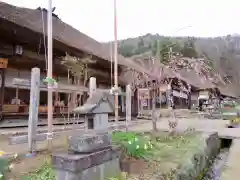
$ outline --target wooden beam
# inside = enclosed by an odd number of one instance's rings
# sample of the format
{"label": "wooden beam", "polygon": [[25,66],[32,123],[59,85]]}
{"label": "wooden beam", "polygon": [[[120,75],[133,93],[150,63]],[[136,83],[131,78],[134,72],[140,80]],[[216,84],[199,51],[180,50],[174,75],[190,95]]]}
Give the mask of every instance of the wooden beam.
{"label": "wooden beam", "polygon": [[[60,91],[75,92],[88,92],[88,88],[87,88],[83,86],[72,85],[62,84],[58,84],[58,86],[56,90],[56,91]],[[17,78],[14,78],[12,84],[19,87],[19,88],[24,87],[30,87],[30,80]],[[40,88],[47,89],[47,85],[42,82],[40,84]]]}
{"label": "wooden beam", "polygon": [[3,110],[4,100],[4,93],[5,79],[5,69],[1,69],[1,88],[0,101],[1,105],[0,103],[0,108],[1,118],[0,116],[1,119],[0,120],[4,119],[3,118],[2,114]]}

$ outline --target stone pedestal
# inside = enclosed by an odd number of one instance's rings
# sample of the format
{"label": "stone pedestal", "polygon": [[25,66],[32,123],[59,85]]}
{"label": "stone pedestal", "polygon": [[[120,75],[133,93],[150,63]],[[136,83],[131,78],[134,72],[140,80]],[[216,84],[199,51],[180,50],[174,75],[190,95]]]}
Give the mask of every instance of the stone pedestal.
{"label": "stone pedestal", "polygon": [[57,153],[53,154],[52,159],[53,167],[56,173],[56,179],[59,180],[104,180],[111,177],[117,177],[120,173],[119,157],[121,152],[119,147],[111,146],[111,136],[107,134],[100,134],[102,135],[90,136],[75,136],[69,137],[69,152],[63,153]]}
{"label": "stone pedestal", "polygon": [[101,134],[94,136],[91,135],[87,136],[88,135],[80,136],[69,136],[68,140],[69,148],[70,151],[80,153],[89,153],[104,149],[109,148],[112,146],[112,139],[111,134],[103,133],[105,134]]}

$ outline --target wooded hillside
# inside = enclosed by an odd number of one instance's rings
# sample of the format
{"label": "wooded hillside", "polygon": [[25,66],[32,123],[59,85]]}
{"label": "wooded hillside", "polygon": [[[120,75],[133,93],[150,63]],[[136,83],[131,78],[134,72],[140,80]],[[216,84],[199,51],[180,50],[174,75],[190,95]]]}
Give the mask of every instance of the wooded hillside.
{"label": "wooded hillside", "polygon": [[153,56],[157,56],[157,52],[160,52],[159,57],[160,55],[161,62],[167,64],[168,59],[169,51],[174,54],[180,54],[185,57],[192,57],[196,58],[198,57],[202,57],[206,58],[209,64],[215,69],[223,76],[228,78],[233,84],[240,85],[240,71],[239,73],[240,65],[240,36],[236,35],[230,35],[223,37],[208,38],[188,37],[167,37],[163,36],[150,34],[146,34],[146,35],[134,38],[130,38],[118,41],[119,53],[126,57],[130,57],[134,55],[139,55],[147,52],[151,52]]}

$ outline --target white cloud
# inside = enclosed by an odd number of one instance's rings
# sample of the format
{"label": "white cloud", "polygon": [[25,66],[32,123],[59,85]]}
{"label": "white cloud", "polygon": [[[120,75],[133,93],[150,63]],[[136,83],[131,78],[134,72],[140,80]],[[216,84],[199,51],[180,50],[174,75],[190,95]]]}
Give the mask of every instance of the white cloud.
{"label": "white cloud", "polygon": [[[148,33],[158,33],[164,35],[183,35],[206,36],[216,36],[234,33],[240,33],[240,25],[237,21],[239,11],[238,11],[240,3],[236,0],[224,0],[220,1],[214,0],[164,0],[117,0],[118,6],[118,37],[120,39],[142,35]],[[60,0],[53,0],[53,6],[56,6],[56,12],[62,20],[70,24],[82,32],[100,41],[106,41],[113,40],[113,0],[70,0],[66,1]],[[48,0],[34,1],[36,0],[4,0],[4,1],[15,5],[32,8],[43,7],[47,8],[47,4]],[[177,32],[175,31],[186,26],[191,26],[193,27],[183,29]]]}

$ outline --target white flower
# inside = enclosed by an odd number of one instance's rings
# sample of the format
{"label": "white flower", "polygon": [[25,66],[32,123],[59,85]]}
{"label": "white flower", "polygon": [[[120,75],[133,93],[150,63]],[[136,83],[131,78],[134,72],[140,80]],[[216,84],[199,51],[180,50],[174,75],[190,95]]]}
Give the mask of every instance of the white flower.
{"label": "white flower", "polygon": [[0,173],[0,179],[4,176],[2,175],[4,174]]}
{"label": "white flower", "polygon": [[138,139],[139,138],[135,137],[135,141],[138,141]]}
{"label": "white flower", "polygon": [[147,144],[144,144],[144,149],[146,150],[148,148]]}
{"label": "white flower", "polygon": [[9,168],[11,171],[14,167],[14,165],[12,164],[11,165],[10,163]]}
{"label": "white flower", "polygon": [[139,149],[140,148],[138,144],[136,147],[136,149]]}
{"label": "white flower", "polygon": [[17,158],[18,156],[17,152],[15,155],[14,153],[14,158]]}
{"label": "white flower", "polygon": [[150,144],[150,148],[153,148],[152,144]]}
{"label": "white flower", "polygon": [[128,144],[132,144],[132,142],[130,141],[128,141]]}

